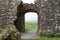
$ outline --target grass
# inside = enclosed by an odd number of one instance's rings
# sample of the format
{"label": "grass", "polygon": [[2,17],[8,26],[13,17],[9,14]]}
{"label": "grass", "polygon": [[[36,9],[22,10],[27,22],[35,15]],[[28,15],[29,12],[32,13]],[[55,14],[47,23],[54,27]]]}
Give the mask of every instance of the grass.
{"label": "grass", "polygon": [[27,22],[26,21],[25,26],[26,31],[33,30],[37,30],[38,26],[37,23]]}
{"label": "grass", "polygon": [[60,37],[54,36],[56,37],[48,36],[40,36],[38,40],[60,40]]}

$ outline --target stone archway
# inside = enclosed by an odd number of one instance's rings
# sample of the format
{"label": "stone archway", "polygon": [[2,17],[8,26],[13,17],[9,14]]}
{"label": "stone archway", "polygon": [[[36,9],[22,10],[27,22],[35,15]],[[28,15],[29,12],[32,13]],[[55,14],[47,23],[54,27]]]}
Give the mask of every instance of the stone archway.
{"label": "stone archway", "polygon": [[[35,5],[37,4],[25,4],[21,3],[17,8],[17,18],[14,22],[14,23],[16,27],[19,32],[25,32],[25,13],[28,12],[36,12],[38,15],[38,21],[39,21],[39,8]],[[38,32],[39,30],[39,24],[40,26],[39,22],[38,23]]]}

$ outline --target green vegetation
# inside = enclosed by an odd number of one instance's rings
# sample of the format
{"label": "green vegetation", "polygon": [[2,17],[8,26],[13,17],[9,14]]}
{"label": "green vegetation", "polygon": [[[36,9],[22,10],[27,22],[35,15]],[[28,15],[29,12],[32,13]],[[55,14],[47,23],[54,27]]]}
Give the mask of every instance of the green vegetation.
{"label": "green vegetation", "polygon": [[56,37],[48,36],[40,36],[38,40],[60,40],[60,37],[54,36]]}
{"label": "green vegetation", "polygon": [[29,22],[31,23],[27,22],[26,21],[25,26],[26,31],[33,30],[37,30],[38,27],[36,26],[38,26],[37,23],[35,23]]}

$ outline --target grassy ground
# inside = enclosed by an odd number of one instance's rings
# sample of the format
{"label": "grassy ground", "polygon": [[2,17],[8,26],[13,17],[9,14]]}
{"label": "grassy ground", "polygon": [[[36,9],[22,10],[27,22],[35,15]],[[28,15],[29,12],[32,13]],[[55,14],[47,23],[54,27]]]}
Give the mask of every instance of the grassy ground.
{"label": "grassy ground", "polygon": [[60,40],[60,37],[55,37],[49,36],[51,37],[47,36],[41,36],[41,38],[40,36],[38,40]]}
{"label": "grassy ground", "polygon": [[29,22],[31,23],[28,22],[26,24],[25,22],[25,27],[26,31],[33,30],[37,30],[38,26],[37,23],[33,23]]}

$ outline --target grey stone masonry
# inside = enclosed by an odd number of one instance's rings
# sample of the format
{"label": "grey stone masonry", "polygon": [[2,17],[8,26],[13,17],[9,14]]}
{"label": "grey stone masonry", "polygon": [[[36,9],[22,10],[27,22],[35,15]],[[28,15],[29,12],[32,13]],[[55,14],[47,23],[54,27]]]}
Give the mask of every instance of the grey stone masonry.
{"label": "grey stone masonry", "polygon": [[[20,4],[21,0],[0,0],[0,18],[2,18],[3,21],[2,22],[3,24],[0,25],[1,26],[1,25],[4,25],[4,28],[5,26],[9,26],[10,24],[13,24],[13,21],[16,19],[16,12],[17,10],[16,11],[18,4]],[[0,20],[1,21],[1,20]],[[1,23],[1,22],[0,23]]]}
{"label": "grey stone masonry", "polygon": [[49,33],[60,33],[60,0],[38,0],[34,3],[36,3],[39,8],[40,6],[40,11],[41,21],[40,28],[42,28],[42,32]]}
{"label": "grey stone masonry", "polygon": [[[20,29],[22,28],[22,29],[25,29],[24,26],[26,24],[24,22],[26,21],[24,20],[24,14],[25,14],[25,12],[30,12],[30,11],[37,12],[38,13],[38,26],[39,26],[39,29],[38,29],[40,34],[57,34],[57,33],[60,33],[60,0],[37,0],[35,1],[35,4],[25,4],[23,2],[21,2],[21,0],[0,0],[0,26],[1,28],[4,28],[8,26],[13,27],[14,25],[13,24],[14,24],[14,22],[13,22],[14,20],[16,21],[15,23],[16,23],[15,25],[17,25],[16,27],[17,27],[17,29],[19,29],[19,31],[21,31]],[[14,19],[18,19],[18,23],[17,20]],[[17,26],[19,26],[18,28]],[[18,13],[16,14],[16,13]],[[19,29],[19,28],[21,28]],[[18,15],[17,14],[18,14]],[[17,16],[16,15],[17,15]],[[17,23],[16,22],[17,22]],[[22,26],[21,25],[22,25]],[[25,30],[24,30],[25,31]]]}

